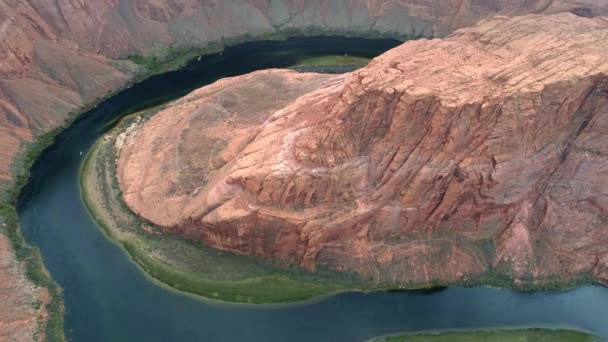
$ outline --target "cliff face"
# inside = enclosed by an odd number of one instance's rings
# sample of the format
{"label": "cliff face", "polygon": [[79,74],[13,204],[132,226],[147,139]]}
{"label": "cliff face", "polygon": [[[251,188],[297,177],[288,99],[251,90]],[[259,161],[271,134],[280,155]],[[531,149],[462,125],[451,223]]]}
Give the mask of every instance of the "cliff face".
{"label": "cliff face", "polygon": [[256,36],[283,30],[308,30],[312,27],[322,30],[344,30],[364,33],[369,31],[388,32],[399,34],[444,36],[456,28],[471,25],[481,18],[498,13],[510,15],[538,12],[549,13],[570,11],[587,16],[608,15],[608,6],[592,0],[527,0],[430,0],[240,0],[236,1],[194,0],[19,1],[0,0],[0,43],[3,48],[0,54],[0,148],[0,180],[10,180],[9,169],[10,161],[19,149],[22,142],[31,140],[32,136],[48,130],[64,121],[68,113],[122,86],[142,70],[131,63],[114,61],[134,53],[144,54],[161,53],[169,46],[203,46],[209,42],[247,35]]}
{"label": "cliff face", "polygon": [[[325,0],[314,1],[294,0],[158,0],[32,1],[0,0],[0,167],[0,181],[10,180],[10,163],[23,143],[63,122],[69,113],[122,86],[143,70],[139,67],[121,59],[132,53],[161,53],[169,46],[204,46],[207,42],[246,35],[260,35],[280,30],[307,29],[390,32],[399,34],[444,36],[458,28],[471,25],[481,18],[496,14],[554,13],[568,11],[587,17],[608,15],[606,3],[593,0]],[[210,230],[210,216],[198,212],[188,224],[182,221],[188,214],[181,210],[166,224],[222,248],[245,253],[290,258],[310,267],[320,262],[374,273],[403,264],[407,258],[428,258],[441,250],[471,261],[471,271],[484,269],[494,259],[485,255],[471,257],[469,242],[447,249],[436,247],[441,240],[426,238],[426,232],[410,242],[411,248],[398,249],[376,244],[400,235],[403,229],[421,232],[415,224],[418,213],[400,204],[393,207],[378,202],[378,209],[365,209],[369,214],[348,218],[347,208],[356,204],[361,192],[377,188],[374,182],[357,185],[359,181],[372,182],[384,170],[362,173],[355,164],[367,165],[381,157],[366,150],[345,150],[350,152],[338,158],[320,154],[301,155],[303,165],[329,164],[320,168],[320,173],[298,178],[298,189],[315,185],[305,199],[277,199],[278,193],[267,189],[260,198],[241,203],[259,203],[256,211],[221,211],[229,205],[215,209],[217,226]],[[277,83],[293,90],[280,99],[273,95],[268,95],[274,102],[258,108],[256,117],[240,118],[246,110],[238,102],[252,91],[240,87],[232,102],[219,105],[220,118],[233,121],[216,123],[222,127],[208,138],[219,146],[227,143],[227,132],[241,135],[220,156],[216,150],[203,156],[186,149],[182,153],[191,156],[192,165],[176,167],[174,177],[181,188],[162,191],[156,194],[140,191],[142,204],[157,196],[159,204],[177,193],[188,199],[175,199],[178,206],[186,205],[203,184],[225,163],[236,163],[236,155],[256,137],[264,125],[259,125],[270,113],[327,82],[326,89],[341,88],[346,79],[308,75],[302,76],[272,72],[255,82],[266,95]],[[530,241],[536,241],[542,230],[560,230],[562,239],[569,239],[569,234],[582,234],[575,254],[559,247],[564,241],[548,241],[542,245],[555,253],[553,265],[564,260],[582,264],[580,270],[586,271],[597,257],[593,271],[598,275],[608,273],[608,259],[585,247],[601,237],[594,225],[605,216],[583,214],[591,208],[605,209],[605,198],[586,193],[598,187],[586,181],[594,168],[577,168],[581,154],[594,163],[583,150],[571,148],[565,163],[551,176],[574,180],[569,186],[552,186],[557,195],[580,202],[551,202],[547,189],[540,198],[549,215],[564,215],[570,211],[581,212],[588,232],[570,231],[562,226],[505,230],[504,236],[517,236],[527,229]],[[0,242],[3,265],[0,271],[0,291],[6,300],[0,307],[0,336],[28,340],[44,317],[44,309],[34,310],[25,305],[41,298],[37,290],[31,290],[8,245]],[[513,216],[519,205],[511,203],[512,209],[501,209],[481,222],[502,222]],[[585,129],[576,140],[588,139],[584,146],[603,143]],[[271,178],[265,184],[281,190],[287,180]],[[225,90],[234,92],[243,81],[236,79],[225,85]],[[213,164],[201,166],[196,157],[209,157]],[[194,124],[190,131],[193,137],[200,137],[200,125]],[[472,241],[489,241],[496,235],[491,229],[486,240],[474,237]],[[371,258],[382,254],[375,262],[383,266],[374,271]],[[253,178],[248,186],[259,187],[259,179]],[[353,258],[353,251],[369,257]],[[186,134],[185,123],[176,134]],[[354,167],[342,161],[352,157]],[[465,232],[463,236],[478,236],[477,232]],[[253,229],[259,220],[264,229]],[[417,274],[430,272],[420,266]],[[463,208],[474,207],[474,203],[458,206]],[[320,101],[326,97],[324,89],[319,96]],[[190,167],[194,175],[183,175]],[[317,230],[325,222],[333,225]],[[406,243],[394,238],[394,245]],[[374,231],[366,237],[363,229]],[[374,91],[380,102],[381,91]],[[601,132],[602,122],[594,125]],[[327,108],[318,108],[324,116]],[[353,157],[357,151],[364,157]],[[311,142],[310,149],[320,142]],[[343,167],[330,166],[339,162]],[[580,198],[592,198],[586,203]]]}
{"label": "cliff face", "polygon": [[[291,76],[293,89],[309,91],[288,104],[267,94],[252,100],[261,88],[247,85],[258,74],[222,81],[200,90],[174,104],[121,139],[118,175],[126,203],[141,216],[159,225],[224,250],[289,260],[311,270],[320,265],[355,271],[384,283],[403,284],[459,281],[465,277],[489,274],[512,276],[517,282],[565,280],[588,273],[603,281],[608,279],[608,21],[604,18],[589,19],[569,14],[547,16],[495,17],[468,29],[458,30],[445,39],[411,41],[375,59],[369,66],[353,73],[320,80],[312,75]],[[247,134],[241,134],[224,149],[209,149],[208,128],[191,124],[199,117],[231,112],[230,125],[247,127]],[[249,119],[251,113],[266,121],[256,126]],[[220,94],[249,94],[249,98],[232,98]]]}

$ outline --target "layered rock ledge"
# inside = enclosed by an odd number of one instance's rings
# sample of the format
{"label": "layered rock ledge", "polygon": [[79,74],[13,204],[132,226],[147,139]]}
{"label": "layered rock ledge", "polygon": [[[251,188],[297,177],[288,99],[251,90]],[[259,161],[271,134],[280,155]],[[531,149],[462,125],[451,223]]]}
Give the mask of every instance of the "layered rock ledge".
{"label": "layered rock ledge", "polygon": [[69,113],[92,103],[133,80],[143,70],[131,62],[118,60],[133,54],[164,56],[171,50],[206,47],[211,43],[285,32],[349,32],[364,35],[370,33],[399,36],[444,36],[456,29],[474,24],[480,19],[496,14],[513,15],[532,13],[554,13],[568,11],[584,16],[608,15],[608,5],[602,1],[590,0],[502,0],[299,0],[241,0],[227,1],[205,0],[132,0],[80,1],[26,1],[0,0],[0,147],[0,182],[12,179],[10,164],[24,142],[29,142],[36,136],[61,125]]}
{"label": "layered rock ledge", "polygon": [[600,281],[608,281],[608,19],[585,18],[566,13],[549,16],[497,17],[483,21],[473,28],[458,30],[445,39],[411,41],[375,59],[368,67],[349,74],[332,77],[283,71],[266,71],[221,81],[199,90],[169,106],[140,127],[132,127],[119,142],[118,177],[126,202],[136,213],[171,232],[177,232],[223,250],[289,260],[309,270],[321,265],[358,272],[379,282],[403,285],[453,282],[490,274],[507,277],[518,283],[540,284],[567,281],[590,274]]}

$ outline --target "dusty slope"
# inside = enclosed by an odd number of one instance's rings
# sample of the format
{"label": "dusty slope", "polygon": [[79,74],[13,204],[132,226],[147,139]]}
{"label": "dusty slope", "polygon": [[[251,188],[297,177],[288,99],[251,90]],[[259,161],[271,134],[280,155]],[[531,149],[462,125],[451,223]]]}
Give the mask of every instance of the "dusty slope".
{"label": "dusty slope", "polygon": [[9,161],[15,154],[21,142],[30,140],[33,134],[48,130],[62,122],[69,112],[102,96],[124,84],[138,71],[131,63],[113,61],[109,59],[123,58],[132,53],[163,53],[168,46],[200,46],[226,38],[261,35],[282,30],[319,30],[365,32],[389,32],[407,35],[428,35],[443,36],[457,28],[474,24],[478,19],[497,13],[512,15],[535,12],[551,13],[563,11],[571,11],[587,16],[608,15],[608,5],[605,1],[541,0],[455,0],[323,0],[314,1],[294,0],[239,0],[235,1],[195,0],[114,0],[78,2],[70,1],[26,1],[0,0],[0,142],[0,171],[0,180],[9,178]]}
{"label": "dusty slope", "polygon": [[[135,196],[165,207],[160,214],[169,218],[177,219],[184,203],[197,188],[206,182],[210,176],[210,170],[220,167],[232,158],[259,133],[259,126],[275,111],[288,105],[301,96],[319,88],[325,81],[334,77],[324,74],[298,73],[294,71],[270,69],[239,77],[223,79],[210,86],[202,88],[175,102],[159,116],[146,126],[153,133],[141,136],[139,142],[151,147],[146,152],[155,151],[143,160],[135,157],[130,161],[133,165],[129,169],[144,172],[141,176],[130,173],[127,177],[142,178],[137,191],[128,190]],[[116,146],[120,149],[125,144],[127,133],[117,139]],[[139,161],[160,166],[147,169]],[[132,141],[134,135],[129,135],[129,145],[133,148]],[[173,198],[168,200],[163,196],[170,192]],[[159,172],[167,172],[166,177],[160,177]],[[130,131],[138,129],[135,124]]]}
{"label": "dusty slope", "polygon": [[[383,55],[359,71],[327,80],[322,86],[271,114],[251,135],[243,135],[225,149],[201,161],[196,153],[182,153],[180,142],[187,139],[190,151],[207,149],[188,137],[200,133],[186,124],[171,125],[177,115],[179,123],[189,122],[216,103],[205,96],[184,99],[133,131],[122,148],[119,163],[119,178],[126,202],[144,218],[225,250],[291,260],[308,269],[323,265],[354,270],[382,282],[403,284],[457,281],[466,277],[487,274],[513,276],[517,282],[567,280],[589,273],[600,279],[608,280],[608,21],[604,18],[588,19],[569,14],[548,16],[498,17],[452,34],[450,38],[409,42]],[[198,90],[198,95],[237,87],[251,76],[244,76]],[[242,99],[242,103],[233,103],[233,125],[259,102]],[[206,177],[190,178],[192,165]]]}
{"label": "dusty slope", "polygon": [[142,70],[129,62],[118,62],[113,59],[122,58],[131,53],[162,53],[167,46],[200,45],[226,37],[269,33],[277,30],[304,29],[313,26],[323,29],[334,30],[393,32],[412,35],[421,33],[442,36],[457,28],[473,24],[479,19],[495,13],[512,15],[534,12],[551,13],[563,11],[571,11],[586,16],[606,15],[607,1],[583,0],[484,0],[323,0],[314,1],[294,0],[242,0],[228,1],[206,0],[164,0],[34,1],[0,0],[0,181],[10,180],[10,162],[24,142],[30,141],[32,137],[59,125],[69,113],[123,85]]}

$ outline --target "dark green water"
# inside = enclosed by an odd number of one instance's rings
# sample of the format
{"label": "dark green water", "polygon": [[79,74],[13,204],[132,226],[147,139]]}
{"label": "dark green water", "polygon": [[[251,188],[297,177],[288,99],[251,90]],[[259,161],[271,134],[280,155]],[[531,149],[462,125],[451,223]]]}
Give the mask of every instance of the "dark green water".
{"label": "dark green water", "polygon": [[348,54],[359,56],[374,56],[396,45],[396,41],[328,37],[289,40],[284,42],[267,42],[247,43],[228,49],[222,54],[211,55],[178,71],[154,77],[120,93],[89,112],[59,136],[57,142],[44,153],[33,167],[31,181],[22,193],[18,207],[22,229],[28,242],[40,248],[45,263],[54,278],[63,288],[67,313],[65,319],[66,336],[73,341],[359,341],[372,337],[393,332],[463,328],[531,326],[577,328],[608,336],[608,289],[600,287],[582,287],[572,291],[524,293],[488,288],[452,288],[436,292],[344,293],[312,303],[271,306],[255,306],[204,302],[160,288],[143,275],[122,250],[108,241],[90,218],[81,201],[78,184],[78,169],[89,148],[104,131],[104,123],[130,110],[176,98],[195,88],[223,77],[241,74],[262,68],[290,66],[302,55]]}

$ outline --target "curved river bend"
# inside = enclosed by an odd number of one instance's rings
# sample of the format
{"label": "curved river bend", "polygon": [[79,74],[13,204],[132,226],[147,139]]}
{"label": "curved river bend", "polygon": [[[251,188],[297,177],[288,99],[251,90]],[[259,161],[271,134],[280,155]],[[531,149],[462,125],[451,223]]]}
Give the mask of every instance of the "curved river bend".
{"label": "curved river bend", "polygon": [[433,292],[344,293],[314,302],[288,305],[263,306],[211,303],[167,290],[150,281],[119,247],[111,243],[89,217],[80,197],[78,178],[79,167],[89,148],[106,129],[104,123],[135,109],[164,102],[183,95],[193,89],[223,77],[241,74],[259,69],[292,65],[297,57],[305,55],[348,54],[360,56],[374,56],[396,45],[397,41],[327,37],[319,38],[292,39],[287,41],[246,43],[227,49],[223,53],[204,57],[177,71],[153,77],[116,95],[89,112],[59,136],[55,144],[43,153],[32,169],[32,178],[22,193],[18,207],[22,229],[28,242],[40,248],[45,264],[54,278],[63,288],[66,308],[65,327],[66,337],[74,341],[361,341],[374,336],[403,331],[436,330],[442,329],[521,326],[570,327],[589,331],[608,337],[608,289],[600,287],[582,287],[572,291],[524,293],[488,288],[454,288]]}

